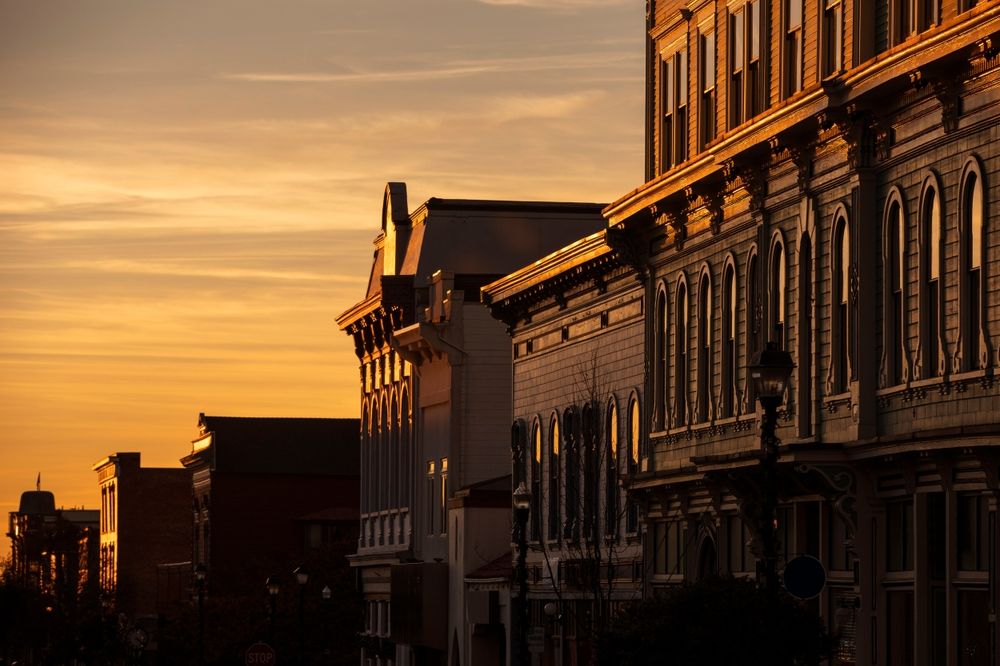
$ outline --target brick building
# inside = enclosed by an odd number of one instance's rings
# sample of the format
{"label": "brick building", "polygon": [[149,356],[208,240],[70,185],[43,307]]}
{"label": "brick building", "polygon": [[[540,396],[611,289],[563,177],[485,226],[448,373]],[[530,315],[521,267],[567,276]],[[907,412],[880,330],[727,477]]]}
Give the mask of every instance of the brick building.
{"label": "brick building", "polygon": [[[469,663],[474,638],[466,620],[467,592],[465,578],[509,549],[509,476],[510,340],[479,300],[480,286],[603,225],[598,204],[455,200],[432,198],[410,213],[404,183],[389,183],[384,193],[380,234],[375,239],[374,260],[365,298],[337,318],[341,328],[354,338],[361,371],[362,477],[361,537],[352,564],[360,570],[367,611],[363,664],[426,664]],[[480,485],[492,481],[504,488],[502,507],[496,507],[495,492]],[[505,637],[504,619],[494,616],[499,625],[485,631]]]}
{"label": "brick building", "polygon": [[967,0],[778,1],[689,2],[650,0],[647,21],[647,182],[604,210],[610,226],[629,238],[635,261],[645,272],[645,347],[649,356],[641,414],[646,445],[627,484],[645,511],[646,592],[719,571],[752,574],[756,559],[747,546],[760,502],[758,408],[745,366],[769,340],[790,351],[796,366],[780,417],[779,529],[783,560],[803,552],[819,559],[828,571],[828,583],[813,605],[840,637],[836,664],[996,664],[997,561],[998,419],[1000,397],[995,379],[1000,318],[997,201],[1000,196],[1000,59],[1000,2]]}
{"label": "brick building", "polygon": [[189,567],[191,555],[191,471],[181,468],[153,468],[141,466],[141,454],[137,452],[118,452],[94,464],[101,493],[100,536],[100,585],[106,599],[118,613],[124,613],[130,622],[154,626],[151,621],[157,614],[157,569],[160,564],[187,562]]}
{"label": "brick building", "polygon": [[523,482],[532,494],[527,528],[528,626],[524,629],[534,664],[590,664],[593,638],[622,604],[641,598],[643,581],[641,535],[638,506],[626,499],[620,478],[638,471],[641,457],[645,322],[643,276],[628,262],[628,249],[614,246],[623,239],[616,229],[605,229],[547,256],[483,288],[483,298],[496,317],[508,324],[513,341],[513,486]]}
{"label": "brick building", "polygon": [[[358,498],[358,419],[221,417],[201,414],[191,452],[180,460],[191,475],[192,492],[188,499],[193,522],[187,523],[193,539],[191,562],[206,565],[208,596],[263,597],[266,577],[278,574],[291,589],[294,569],[305,561],[313,549],[330,548],[329,538],[337,537],[353,544],[356,534]],[[160,572],[165,585],[173,578],[168,570]]]}

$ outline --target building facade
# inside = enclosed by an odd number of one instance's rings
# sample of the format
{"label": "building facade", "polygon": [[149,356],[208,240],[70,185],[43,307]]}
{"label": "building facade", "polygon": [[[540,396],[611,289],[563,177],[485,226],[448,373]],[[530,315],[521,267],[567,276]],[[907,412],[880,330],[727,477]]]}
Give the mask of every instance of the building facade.
{"label": "building facade", "polygon": [[452,509],[449,504],[457,492],[509,475],[510,343],[502,325],[495,321],[479,300],[479,287],[603,224],[598,204],[480,201],[432,198],[410,213],[403,183],[388,183],[383,200],[381,230],[375,240],[374,260],[365,298],[337,318],[340,328],[353,337],[360,365],[362,481],[361,534],[352,564],[359,569],[367,611],[363,664],[466,664],[472,649],[466,621],[465,577],[509,550],[509,511],[504,508],[490,530],[464,530],[464,524],[476,524],[475,516],[495,513],[497,507],[464,500]]}
{"label": "building facade", "polygon": [[511,442],[514,487],[523,483],[532,495],[527,525],[527,626],[517,626],[513,644],[527,639],[532,665],[592,664],[594,638],[622,605],[641,598],[644,578],[639,506],[625,496],[622,479],[641,470],[644,452],[645,301],[642,272],[629,262],[630,251],[617,231],[606,229],[582,239],[483,288],[483,298],[497,318],[507,323],[513,342],[513,419]]}
{"label": "building facade", "polygon": [[839,639],[836,664],[996,664],[998,454],[1000,396],[995,378],[1000,314],[997,202],[1000,197],[1000,1],[830,0],[734,0],[729,2],[650,0],[647,12],[647,182],[604,210],[610,227],[631,240],[635,262],[644,272],[646,366],[640,456],[626,484],[644,514],[645,592],[718,572],[752,575],[757,553],[752,528],[761,508],[759,410],[746,366],[768,341],[790,351],[796,366],[780,413],[778,479],[781,558],[809,553],[823,563],[829,576],[823,592],[811,603]]}
{"label": "building facade", "polygon": [[190,566],[191,548],[190,510],[191,504],[191,472],[182,468],[145,468],[141,466],[141,454],[137,452],[121,452],[109,456],[94,464],[101,493],[100,532],[100,585],[105,598],[118,613],[124,613],[130,623],[143,623],[147,631],[155,626],[157,611],[157,565],[184,562]]}
{"label": "building facade", "polygon": [[[192,451],[180,460],[191,475],[190,510],[193,566],[205,566],[208,597],[264,597],[264,581],[271,575],[279,576],[287,590],[294,588],[292,572],[312,554],[325,552],[332,547],[330,539],[340,533],[330,530],[345,523],[356,524],[358,501],[358,419],[221,417],[200,414],[198,435],[192,442]],[[342,537],[353,540],[353,532]]]}

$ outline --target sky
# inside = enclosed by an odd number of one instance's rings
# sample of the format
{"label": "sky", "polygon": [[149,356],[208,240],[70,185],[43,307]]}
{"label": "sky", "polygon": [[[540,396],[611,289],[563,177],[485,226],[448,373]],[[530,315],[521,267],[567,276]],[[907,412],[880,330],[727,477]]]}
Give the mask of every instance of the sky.
{"label": "sky", "polygon": [[100,506],[93,463],[116,451],[141,451],[143,465],[177,467],[195,435],[198,415],[356,417],[359,411],[357,363],[350,340],[336,326],[335,317],[363,297],[386,181],[406,181],[411,210],[429,197],[612,201],[643,182],[643,0],[47,0],[0,0],[0,448],[0,512],[16,510],[20,492],[34,488],[37,473],[61,506]]}

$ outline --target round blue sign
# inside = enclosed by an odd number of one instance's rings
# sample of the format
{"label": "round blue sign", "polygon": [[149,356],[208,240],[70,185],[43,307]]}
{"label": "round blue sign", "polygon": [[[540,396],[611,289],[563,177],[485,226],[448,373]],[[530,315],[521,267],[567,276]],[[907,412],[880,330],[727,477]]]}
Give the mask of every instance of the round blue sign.
{"label": "round blue sign", "polygon": [[825,568],[819,560],[809,555],[799,555],[788,561],[783,572],[784,587],[789,594],[801,600],[806,600],[814,598],[822,592],[827,578]]}

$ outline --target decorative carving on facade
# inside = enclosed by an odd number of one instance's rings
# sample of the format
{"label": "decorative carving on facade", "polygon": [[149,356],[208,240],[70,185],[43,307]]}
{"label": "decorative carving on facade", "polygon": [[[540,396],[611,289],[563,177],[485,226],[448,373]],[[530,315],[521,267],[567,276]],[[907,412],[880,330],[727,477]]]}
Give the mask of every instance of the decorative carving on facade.
{"label": "decorative carving on facade", "polygon": [[612,226],[606,230],[606,242],[618,255],[624,263],[635,271],[637,280],[643,281],[647,278],[648,269],[639,249],[634,235],[621,226]]}
{"label": "decorative carving on facade", "polygon": [[961,96],[958,82],[953,79],[940,79],[933,82],[933,92],[941,107],[941,121],[943,129],[947,133],[957,130],[961,109]]}

